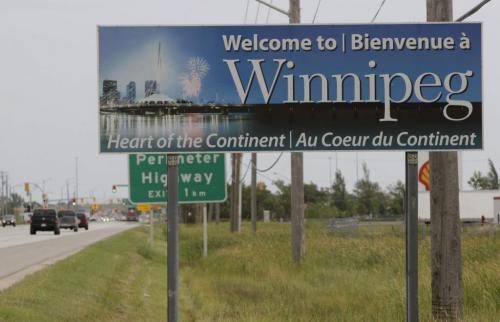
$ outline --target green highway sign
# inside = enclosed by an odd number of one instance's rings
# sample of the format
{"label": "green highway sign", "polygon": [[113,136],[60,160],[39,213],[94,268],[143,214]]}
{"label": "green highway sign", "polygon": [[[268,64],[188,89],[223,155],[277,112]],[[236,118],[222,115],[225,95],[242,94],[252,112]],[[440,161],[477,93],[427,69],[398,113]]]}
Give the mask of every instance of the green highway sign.
{"label": "green highway sign", "polygon": [[[226,199],[225,164],[225,155],[222,153],[195,153],[191,154],[182,154],[178,155],[179,165],[179,202],[184,203],[196,203],[221,202]],[[132,203],[137,204],[162,204],[167,202],[167,154],[129,154],[129,198]]]}

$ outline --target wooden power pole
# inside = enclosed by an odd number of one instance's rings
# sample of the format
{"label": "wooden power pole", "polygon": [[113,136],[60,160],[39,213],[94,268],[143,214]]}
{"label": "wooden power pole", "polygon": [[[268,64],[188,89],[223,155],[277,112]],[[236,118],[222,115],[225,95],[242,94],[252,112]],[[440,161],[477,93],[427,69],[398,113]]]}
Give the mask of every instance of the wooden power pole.
{"label": "wooden power pole", "polygon": [[[304,197],[303,174],[303,153],[299,152],[291,152],[291,222],[292,230],[291,245],[292,261],[297,264],[299,264],[304,256],[305,251],[304,240]],[[289,22],[292,24],[296,24],[300,23],[300,0],[289,0]]]}
{"label": "wooden power pole", "polygon": [[251,215],[252,231],[255,233],[257,230],[257,153],[252,153],[251,156],[251,168],[252,166],[251,173]]}
{"label": "wooden power pole", "polygon": [[[431,258],[432,262],[431,273],[432,303],[432,313],[435,320],[458,321],[463,320],[463,290],[461,256],[461,233],[459,209],[459,188],[457,152],[430,152],[430,199],[431,221]],[[452,0],[427,0],[427,20],[431,22],[452,21]]]}
{"label": "wooden power pole", "polygon": [[220,203],[216,203],[215,208],[215,218],[216,224],[219,224],[220,220]]}
{"label": "wooden power pole", "polygon": [[240,196],[241,159],[242,153],[232,153],[232,175],[231,196],[230,203],[231,201],[230,214],[230,232],[240,232],[241,219],[240,218],[241,214],[239,210]]}

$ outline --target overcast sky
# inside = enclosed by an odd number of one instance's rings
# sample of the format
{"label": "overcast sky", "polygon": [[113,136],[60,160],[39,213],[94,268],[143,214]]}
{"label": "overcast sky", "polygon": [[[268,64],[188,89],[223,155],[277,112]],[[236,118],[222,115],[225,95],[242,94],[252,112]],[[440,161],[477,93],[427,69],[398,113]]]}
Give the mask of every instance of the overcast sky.
{"label": "overcast sky", "polygon": [[[101,201],[113,197],[126,197],[127,191],[122,189],[116,194],[111,193],[112,184],[127,182],[127,163],[125,155],[98,155],[98,130],[97,25],[153,25],[244,24],[247,0],[140,0],[2,0],[0,4],[0,161],[0,171],[8,172],[11,185],[28,181],[41,185],[44,180],[51,199],[59,198],[67,181],[73,190],[75,174],[75,157],[79,159],[79,196],[94,195]],[[500,109],[495,105],[500,99],[496,72],[500,70],[500,47],[498,38],[500,5],[498,1],[493,1],[468,20],[483,22],[483,63],[484,151],[463,153],[463,177],[466,182],[474,170],[487,171],[487,159],[491,158],[500,168]],[[336,166],[343,172],[351,189],[356,179],[356,152],[333,153],[304,153],[306,182],[313,182],[320,186],[328,186]],[[365,23],[370,21],[377,10],[380,0],[322,0],[315,23]],[[404,173],[403,152],[357,153],[360,177],[362,162],[366,162],[371,172],[372,179],[379,182],[383,187],[402,179]],[[381,22],[425,22],[425,0],[387,0],[376,21]],[[268,9],[251,0],[246,20],[247,24],[287,23],[287,17],[275,12],[268,13]],[[268,184],[277,179],[290,180],[290,155],[285,153],[275,168],[258,179]],[[311,24],[316,8],[317,0],[302,0],[302,22]],[[481,1],[455,0],[453,16],[457,17]],[[275,160],[278,153],[259,154],[259,168],[265,168]],[[273,0],[274,4],[286,9],[289,0]],[[245,170],[249,157],[245,155],[243,169]],[[22,192],[22,186],[17,186],[13,191]],[[34,197],[40,200],[40,195],[35,191]]]}

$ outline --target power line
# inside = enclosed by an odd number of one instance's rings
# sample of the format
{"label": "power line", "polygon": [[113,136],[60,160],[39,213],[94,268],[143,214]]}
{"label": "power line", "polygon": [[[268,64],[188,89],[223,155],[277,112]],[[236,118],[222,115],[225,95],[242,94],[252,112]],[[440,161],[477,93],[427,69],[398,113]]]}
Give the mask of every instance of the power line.
{"label": "power line", "polygon": [[466,19],[478,11],[485,5],[492,0],[484,0],[477,5],[461,16],[455,21],[460,22]]}
{"label": "power line", "polygon": [[250,2],[250,0],[247,0],[247,3],[245,13],[244,24],[247,24],[248,13]]}
{"label": "power line", "polygon": [[270,177],[261,173],[258,173],[258,175],[264,178],[265,178],[271,182],[272,185],[275,180],[276,179],[273,179]]}
{"label": "power line", "polygon": [[256,12],[255,23],[256,25],[258,21],[259,11],[260,13],[260,8],[261,4],[259,3],[258,4],[257,10]]}
{"label": "power line", "polygon": [[291,178],[288,177],[276,171],[274,171],[273,174],[279,176],[283,178],[289,182],[291,182]]}
{"label": "power line", "polygon": [[318,2],[316,10],[313,18],[312,23],[315,23],[316,18],[320,7],[321,3],[322,0],[318,0]]}
{"label": "power line", "polygon": [[244,174],[240,180],[240,182],[243,182],[250,168],[250,165],[253,163],[251,162],[247,165],[247,169],[246,169]]}
{"label": "power line", "polygon": [[283,152],[281,152],[277,159],[272,163],[272,165],[265,169],[257,169],[257,171],[261,173],[266,172],[272,169],[278,162],[282,156],[283,154]]}
{"label": "power line", "polygon": [[372,24],[375,21],[379,13],[384,5],[386,1],[387,0],[382,0],[382,1],[378,9],[372,19],[371,22]]}
{"label": "power line", "polygon": [[[270,15],[271,9],[271,7],[268,7],[268,10],[266,20],[266,24],[270,23],[269,22]],[[271,0],[270,2],[271,6],[273,4],[273,0]]]}
{"label": "power line", "polygon": [[255,1],[268,7],[274,10],[287,16],[289,16],[289,12],[286,10],[280,8],[263,0],[255,0]]}

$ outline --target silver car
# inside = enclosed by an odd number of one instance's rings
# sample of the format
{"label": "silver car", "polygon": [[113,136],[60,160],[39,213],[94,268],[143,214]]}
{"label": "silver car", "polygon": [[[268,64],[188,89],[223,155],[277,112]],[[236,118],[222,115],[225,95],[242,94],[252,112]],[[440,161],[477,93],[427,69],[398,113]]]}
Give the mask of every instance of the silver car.
{"label": "silver car", "polygon": [[78,232],[79,219],[77,217],[75,212],[71,210],[62,210],[58,212],[58,216],[60,221],[60,228],[72,229],[74,232]]}

